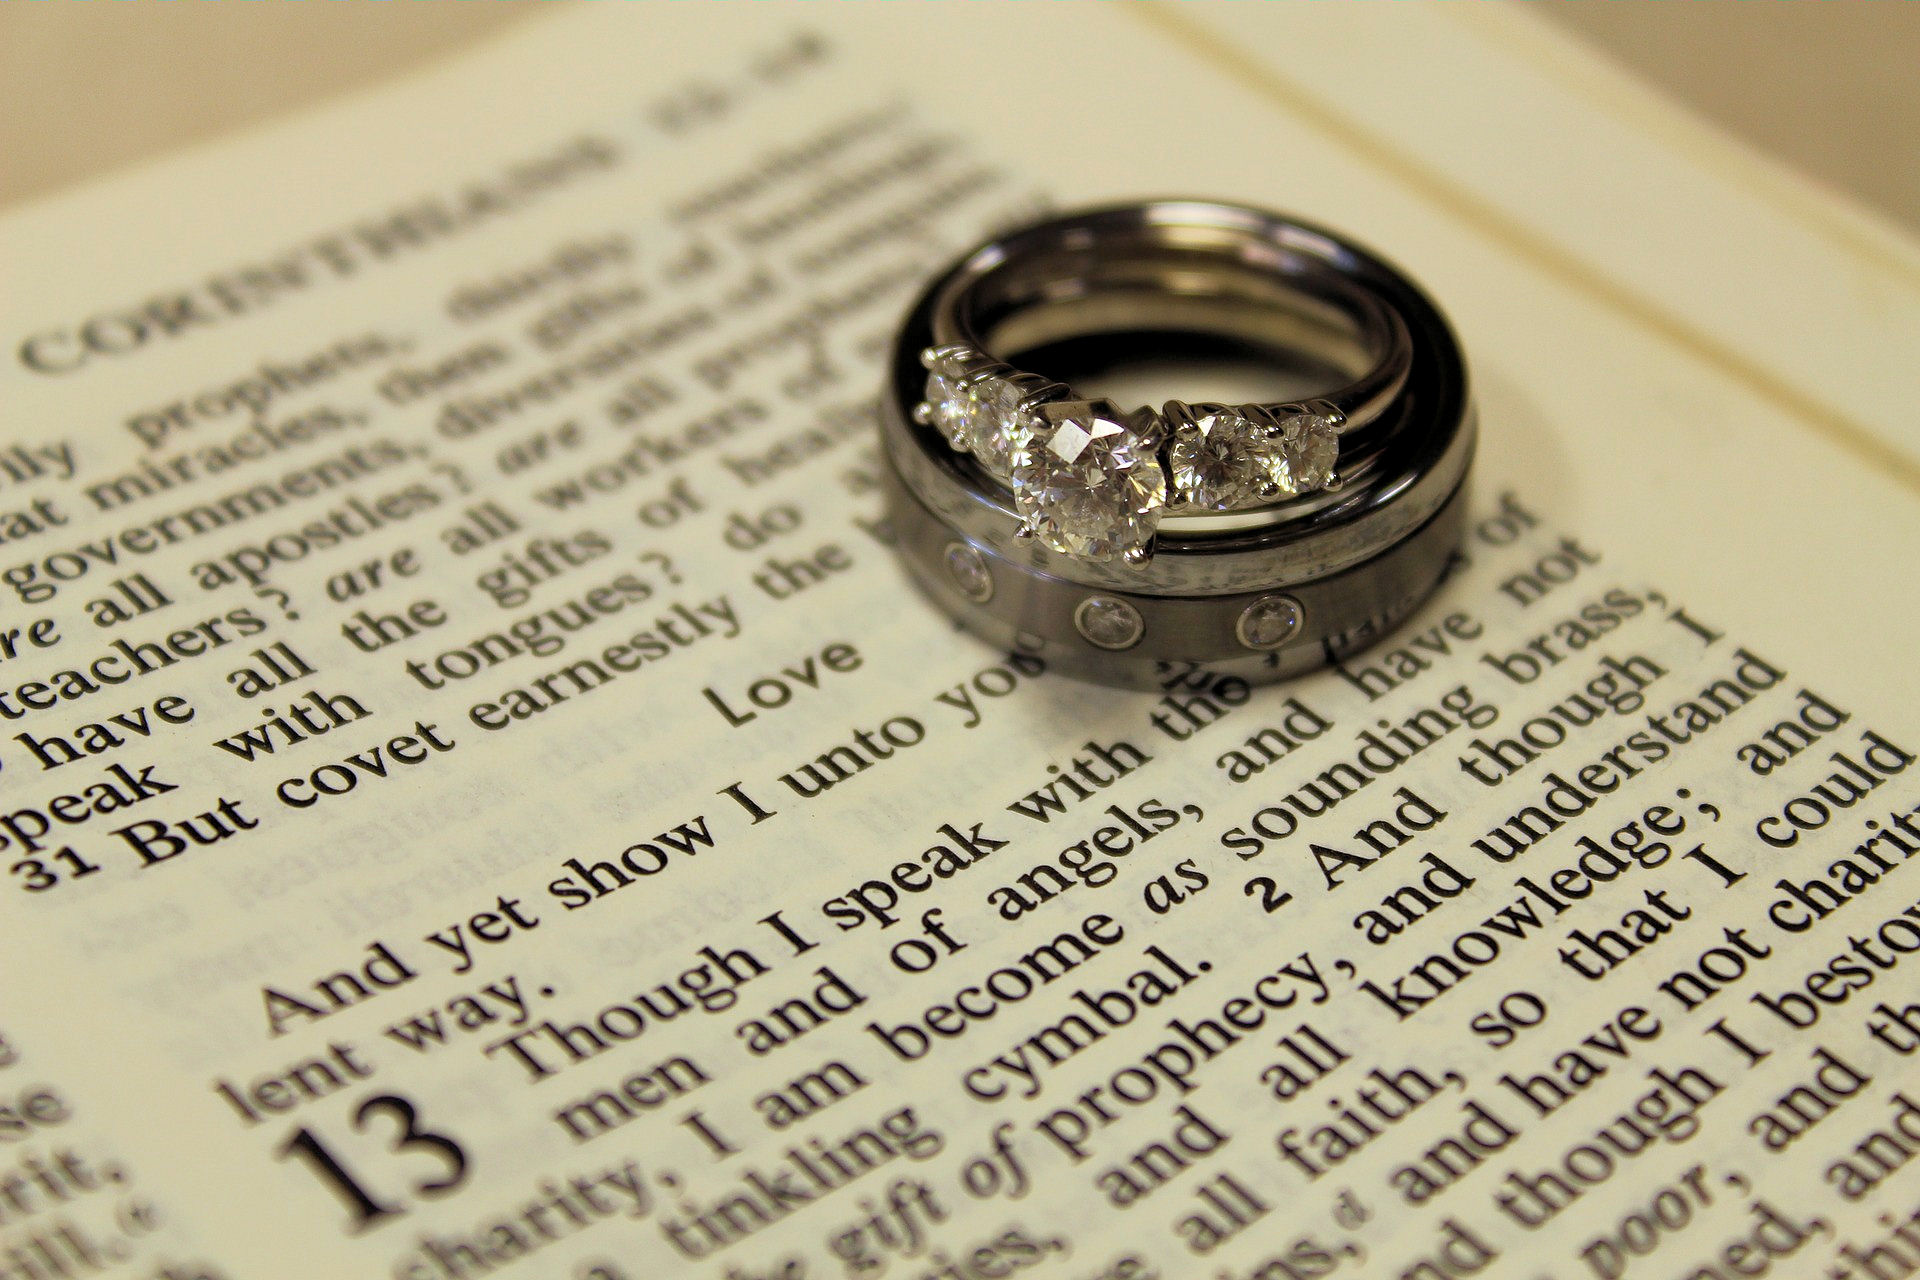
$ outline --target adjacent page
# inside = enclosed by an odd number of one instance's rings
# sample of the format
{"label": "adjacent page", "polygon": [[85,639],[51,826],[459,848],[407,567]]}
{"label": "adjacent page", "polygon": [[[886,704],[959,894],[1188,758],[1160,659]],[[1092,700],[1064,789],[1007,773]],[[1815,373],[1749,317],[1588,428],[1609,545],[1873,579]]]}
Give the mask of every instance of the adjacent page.
{"label": "adjacent page", "polygon": [[[1901,1276],[1920,1271],[1920,817],[1909,665],[1920,614],[1899,570],[1914,555],[1911,250],[1806,193],[1727,179],[1747,163],[1578,66],[1543,77],[1539,40],[1506,19],[1313,7],[765,8],[598,6],[561,16],[436,74],[0,219],[0,867],[0,1277],[760,1278]],[[889,551],[872,420],[880,354],[915,283],[976,237],[1054,206],[1174,192],[1266,203],[1352,231],[1431,287],[1467,340],[1483,425],[1460,570],[1405,629],[1323,673],[1273,689],[1174,668],[1157,694],[1094,689],[969,640],[914,594]],[[1850,326],[1830,397],[1816,362],[1729,295]],[[1555,216],[1582,173],[1647,178],[1611,219]],[[1568,171],[1500,186],[1490,141],[1506,131]],[[1408,102],[1387,70],[1446,63],[1453,82]]]}

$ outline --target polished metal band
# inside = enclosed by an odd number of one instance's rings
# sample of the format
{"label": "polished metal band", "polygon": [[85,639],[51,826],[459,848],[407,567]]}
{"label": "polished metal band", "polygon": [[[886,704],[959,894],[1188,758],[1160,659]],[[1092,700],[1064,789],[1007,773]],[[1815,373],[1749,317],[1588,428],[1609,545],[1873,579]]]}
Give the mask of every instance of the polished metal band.
{"label": "polished metal band", "polygon": [[[980,246],[930,285],[906,315],[891,356],[881,413],[894,525],[905,561],[922,588],[970,629],[996,643],[1038,652],[1059,670],[1110,683],[1152,685],[1167,662],[1192,661],[1254,680],[1281,679],[1363,646],[1405,616],[1438,585],[1457,543],[1475,434],[1462,358],[1445,319],[1417,287],[1381,259],[1325,231],[1258,209],[1196,200],[1114,206],[1052,219]],[[1012,353],[1061,337],[1181,328],[1308,355],[1350,373],[1352,381],[1327,393],[1353,425],[1341,448],[1341,487],[1202,515],[1176,506],[1159,525],[1150,559],[1073,554],[1033,537],[1006,478],[972,452],[957,452],[921,407],[928,379],[922,353],[959,346]]]}
{"label": "polished metal band", "polygon": [[[1378,418],[1403,387],[1411,364],[1411,338],[1398,308],[1399,281],[1360,274],[1346,245],[1297,223],[1279,224],[1254,210],[1206,202],[1165,202],[1094,211],[1042,222],[994,240],[963,259],[945,279],[930,314],[932,350],[1023,351],[1063,338],[1155,328],[1210,333],[1316,355],[1346,370],[1353,381],[1314,397],[1342,418],[1345,431],[1359,432]],[[1233,406],[1256,414],[1286,408],[1280,404]]]}

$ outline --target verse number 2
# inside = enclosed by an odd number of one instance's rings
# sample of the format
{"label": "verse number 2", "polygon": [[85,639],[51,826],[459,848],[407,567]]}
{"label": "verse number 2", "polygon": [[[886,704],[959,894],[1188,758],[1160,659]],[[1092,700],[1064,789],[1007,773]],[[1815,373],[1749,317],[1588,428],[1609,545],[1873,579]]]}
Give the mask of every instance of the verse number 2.
{"label": "verse number 2", "polygon": [[[391,1094],[369,1098],[356,1109],[352,1120],[355,1131],[364,1132],[374,1116],[390,1116],[396,1128],[389,1150],[396,1154],[417,1152],[431,1157],[442,1166],[438,1177],[422,1178],[412,1186],[413,1195],[435,1197],[451,1193],[466,1179],[468,1159],[459,1144],[447,1136],[419,1128],[416,1108],[408,1100]],[[356,1177],[311,1130],[301,1126],[280,1146],[279,1159],[299,1158],[346,1203],[352,1215],[350,1230],[356,1233],[406,1211],[403,1206],[381,1200]]]}
{"label": "verse number 2", "polygon": [[1270,877],[1258,876],[1250,880],[1244,887],[1244,895],[1250,897],[1259,897],[1263,912],[1270,914],[1276,912],[1293,900],[1293,894],[1280,890],[1276,880]]}

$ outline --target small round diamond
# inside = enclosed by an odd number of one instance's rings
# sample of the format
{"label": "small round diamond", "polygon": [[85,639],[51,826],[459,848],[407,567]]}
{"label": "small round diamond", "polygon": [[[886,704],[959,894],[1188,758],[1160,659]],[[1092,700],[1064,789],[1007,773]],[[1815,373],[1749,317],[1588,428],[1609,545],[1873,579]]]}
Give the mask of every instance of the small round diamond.
{"label": "small round diamond", "polygon": [[1297,633],[1304,619],[1304,612],[1298,602],[1286,595],[1273,595],[1257,600],[1244,609],[1236,623],[1236,633],[1242,644],[1253,650],[1268,651],[1282,647]]}
{"label": "small round diamond", "polygon": [[926,383],[923,421],[939,429],[954,449],[968,448],[965,421],[966,396],[954,377],[937,367],[929,373]]}
{"label": "small round diamond", "polygon": [[1337,460],[1340,420],[1313,412],[1293,412],[1277,419],[1277,434],[1269,438],[1263,451],[1262,460],[1272,481],[1282,495],[1291,496],[1314,491],[1327,486]]}
{"label": "small round diamond", "polygon": [[1011,472],[1013,452],[1032,435],[1033,420],[1020,412],[1021,392],[1012,382],[995,375],[985,375],[969,388],[965,418],[967,433],[974,453],[991,473],[1004,480]]}
{"label": "small round diamond", "polygon": [[1076,629],[1090,643],[1105,650],[1123,650],[1138,643],[1144,632],[1144,623],[1139,613],[1124,600],[1107,596],[1092,596],[1084,600],[1075,610],[1073,618]]}
{"label": "small round diamond", "polygon": [[1141,440],[1109,401],[1052,403],[1039,407],[1029,436],[1013,451],[1012,489],[1026,528],[1056,551],[1095,560],[1113,560],[1147,549],[1166,504],[1166,483],[1150,442]]}
{"label": "small round diamond", "polygon": [[1233,412],[1202,413],[1177,433],[1169,453],[1172,488],[1179,502],[1206,509],[1225,510],[1259,500],[1270,475],[1264,456],[1269,447],[1264,429]]}
{"label": "small round diamond", "polygon": [[967,543],[955,542],[947,546],[944,559],[949,574],[962,593],[977,603],[986,603],[994,594],[994,584],[989,568],[978,550]]}

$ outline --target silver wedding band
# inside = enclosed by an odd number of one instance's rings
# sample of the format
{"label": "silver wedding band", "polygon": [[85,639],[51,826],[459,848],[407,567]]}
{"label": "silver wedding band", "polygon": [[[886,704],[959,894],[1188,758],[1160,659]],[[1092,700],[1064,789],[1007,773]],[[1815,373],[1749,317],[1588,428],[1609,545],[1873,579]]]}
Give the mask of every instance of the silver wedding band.
{"label": "silver wedding band", "polygon": [[[921,588],[967,628],[996,644],[1040,654],[1057,670],[1107,683],[1152,687],[1171,663],[1194,662],[1257,682],[1288,677],[1363,647],[1412,612],[1438,585],[1457,546],[1475,432],[1463,359],[1444,316],[1414,283],[1374,254],[1323,229],[1252,207],[1201,201],[1160,201],[1099,208],[1044,220],[983,242],[937,276],[906,313],[891,354],[881,412],[893,525],[905,563]],[[1211,336],[1336,368],[1344,381],[1303,402],[1226,405],[1199,399],[1133,410],[1090,399],[1020,363],[1022,353],[1061,339],[1171,330]]]}

